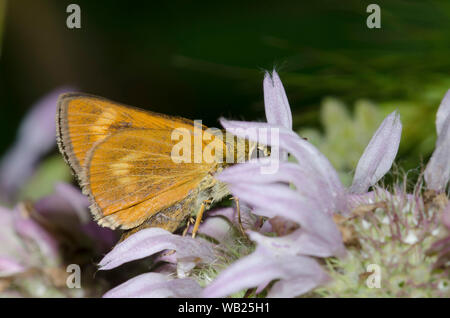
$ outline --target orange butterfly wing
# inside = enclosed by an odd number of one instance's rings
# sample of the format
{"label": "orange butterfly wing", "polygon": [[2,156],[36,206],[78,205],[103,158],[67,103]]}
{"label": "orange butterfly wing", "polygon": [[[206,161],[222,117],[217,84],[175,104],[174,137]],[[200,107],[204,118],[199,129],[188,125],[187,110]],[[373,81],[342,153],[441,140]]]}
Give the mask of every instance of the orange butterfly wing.
{"label": "orange butterfly wing", "polygon": [[119,226],[124,229],[136,227],[152,215],[184,199],[192,191],[196,188],[212,168],[212,164],[200,163],[175,163],[171,157],[173,143],[170,130],[125,130],[112,135],[93,148],[89,156],[86,168],[87,172],[87,182],[85,186],[94,203],[93,210],[101,212],[96,214],[100,216],[99,224],[114,228]]}
{"label": "orange butterfly wing", "polygon": [[84,193],[89,195],[92,203],[91,210],[99,224],[112,228],[131,229],[141,224],[147,219],[162,210],[182,200],[195,190],[206,175],[214,171],[215,163],[175,163],[171,157],[172,148],[177,141],[171,140],[172,129],[185,128],[193,134],[193,122],[185,119],[161,115],[140,110],[88,95],[77,95],[67,94],[60,97],[58,112],[58,138],[61,151],[79,178]]}
{"label": "orange butterfly wing", "polygon": [[58,107],[56,120],[58,145],[66,160],[75,172],[79,179],[83,180],[84,176],[84,167],[87,153],[93,147],[95,143],[100,142],[108,136],[122,129],[132,128],[171,129],[182,127],[190,129],[193,125],[192,121],[182,118],[163,115],[116,103],[103,98],[87,94],[75,93],[68,93],[60,96],[58,100]]}

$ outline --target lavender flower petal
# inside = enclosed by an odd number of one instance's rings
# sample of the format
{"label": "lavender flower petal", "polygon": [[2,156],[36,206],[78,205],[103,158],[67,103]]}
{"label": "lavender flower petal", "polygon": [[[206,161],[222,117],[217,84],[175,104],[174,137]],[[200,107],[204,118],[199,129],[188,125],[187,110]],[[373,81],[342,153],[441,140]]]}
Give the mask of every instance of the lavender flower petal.
{"label": "lavender flower petal", "polygon": [[326,275],[320,266],[314,259],[303,256],[281,255],[275,257],[269,252],[258,246],[255,252],[237,261],[220,273],[218,277],[203,290],[202,296],[207,297],[223,297],[247,288],[258,286],[266,286],[267,282],[276,279],[280,279],[283,281],[295,280],[297,286],[282,285],[273,293],[269,296],[276,297],[291,297],[298,296],[320,284],[325,281]]}
{"label": "lavender flower petal", "polygon": [[367,191],[369,187],[373,185],[384,176],[391,167],[397,153],[400,141],[402,128],[399,116],[397,112],[393,112],[384,120],[372,138],[365,150],[358,163],[352,185],[350,189],[351,193],[363,193]]}
{"label": "lavender flower petal", "polygon": [[[261,184],[280,183],[293,184],[300,195],[312,200],[321,210],[326,212],[331,215],[336,211],[337,206],[345,206],[345,197],[341,197],[335,198],[331,190],[327,190],[328,184],[325,179],[315,173],[306,166],[292,163],[281,162],[277,172],[273,174],[264,174],[259,173],[260,169],[265,166],[268,161],[264,158],[257,161],[253,160],[242,164],[233,166],[226,169],[218,175],[216,177],[220,180],[229,184],[240,184],[244,183],[255,184]],[[338,200],[343,202],[332,204]]]}
{"label": "lavender flower petal", "polygon": [[[279,147],[291,154],[297,159],[304,170],[315,176],[316,179],[324,182],[322,193],[326,191],[331,199],[329,203],[330,210],[337,211],[347,211],[346,202],[344,199],[346,192],[342,184],[336,171],[326,157],[315,147],[292,131],[282,128],[274,127],[279,131],[279,146],[269,142],[267,143],[273,147]],[[246,129],[265,129],[269,132],[274,126],[264,123],[260,123],[236,121],[229,121],[221,118],[221,125],[234,134],[240,137],[246,137]]]}
{"label": "lavender flower petal", "polygon": [[66,199],[72,207],[77,214],[79,218],[82,223],[88,223],[90,220],[90,213],[88,209],[89,205],[89,201],[87,196],[83,195],[79,189],[75,187],[70,184],[64,183],[57,183],[55,186],[55,193],[60,196]]}
{"label": "lavender flower petal", "polygon": [[181,298],[191,298],[198,297],[203,289],[193,280],[188,278],[182,279],[169,279],[167,275],[156,273],[146,273],[133,278],[109,291],[102,296],[105,298]]}
{"label": "lavender flower petal", "polygon": [[231,185],[230,189],[233,194],[239,194],[240,199],[254,207],[254,212],[267,217],[271,217],[280,216],[293,221],[306,228],[321,228],[321,217],[318,215],[322,215],[324,219],[332,219],[326,214],[321,212],[319,208],[310,200],[301,197],[293,190],[285,186],[277,184],[267,185],[255,185],[242,184],[238,185]]}
{"label": "lavender flower petal", "polygon": [[[438,129],[438,136],[435,149],[426,167],[424,175],[428,188],[437,191],[444,191],[450,179],[450,116],[445,112],[448,112],[447,108],[450,108],[448,101],[442,103],[438,113],[439,122],[440,127]],[[447,115],[446,121],[442,121],[442,117]],[[444,100],[450,98],[447,94]]]}
{"label": "lavender flower petal", "polygon": [[289,129],[292,129],[292,116],[288,100],[282,83],[276,71],[274,70],[271,76],[267,71],[263,80],[264,95],[265,111],[268,123],[279,126],[282,126]]}
{"label": "lavender flower petal", "polygon": [[267,298],[284,298],[295,297],[306,293],[312,290],[318,286],[326,283],[329,279],[325,272],[316,264],[317,266],[309,270],[311,271],[306,271],[285,279],[279,281],[274,284],[268,293]]}
{"label": "lavender flower petal", "polygon": [[100,270],[108,270],[119,266],[128,262],[146,257],[167,249],[172,250],[176,250],[176,258],[180,266],[184,266],[185,264],[210,263],[215,260],[213,247],[208,242],[197,239],[175,235],[165,230],[158,228],[149,228],[132,235],[124,241],[116,245],[111,252],[106,255],[99,263]]}
{"label": "lavender flower petal", "polygon": [[445,125],[445,123],[450,116],[450,91],[449,89],[441,102],[440,106],[438,109],[436,117],[436,122],[437,136],[441,136],[442,130]]}
{"label": "lavender flower petal", "polygon": [[21,206],[19,205],[15,211],[14,227],[17,234],[24,238],[28,239],[30,242],[37,245],[45,260],[49,266],[54,266],[58,264],[60,260],[59,257],[58,242],[45,230],[37,223],[32,219],[28,217],[21,215]]}
{"label": "lavender flower petal", "polygon": [[262,246],[266,249],[271,251],[275,255],[279,255],[283,254],[290,255],[306,255],[320,257],[338,256],[342,257],[346,255],[346,250],[342,240],[341,235],[335,224],[331,224],[332,220],[325,220],[324,228],[320,231],[319,229],[307,230],[300,228],[287,235],[279,237],[269,237],[256,232],[250,232],[248,233],[251,240],[258,244],[258,246]]}
{"label": "lavender flower petal", "polygon": [[274,229],[273,228],[270,222],[270,220],[266,220],[261,227],[259,231],[261,234],[273,232]]}
{"label": "lavender flower petal", "polygon": [[14,230],[14,212],[0,206],[0,256],[5,256],[12,257],[15,259],[26,259],[28,254],[16,232]]}
{"label": "lavender flower petal", "polygon": [[90,219],[89,204],[87,197],[83,195],[80,190],[69,184],[60,183],[55,185],[54,192],[53,194],[43,197],[34,204],[34,209],[41,215],[58,223],[62,223],[68,227],[74,226],[74,224],[83,223]]}
{"label": "lavender flower petal", "polygon": [[79,189],[69,184],[63,183],[55,184],[55,189],[54,193],[41,199],[35,203],[34,208],[40,215],[47,219],[51,219],[54,224],[71,233],[76,237],[84,234],[91,238],[92,242],[97,246],[100,251],[108,251],[117,240],[117,236],[115,232],[110,229],[98,226],[96,222],[92,221],[88,207],[89,203],[87,197],[83,195]]}
{"label": "lavender flower petal", "polygon": [[[255,215],[251,213],[251,209],[244,202],[240,202],[240,206],[241,222],[245,229],[250,229],[255,230],[260,224],[259,220]],[[208,216],[220,216],[224,217],[236,227],[239,228],[239,223],[238,216],[236,208],[224,208],[215,210],[208,211]]]}
{"label": "lavender flower petal", "polygon": [[57,101],[59,95],[73,89],[67,87],[62,87],[53,91],[38,101],[23,121],[19,129],[18,137],[14,145],[6,154],[2,159],[0,166],[0,187],[8,199],[12,196],[28,178],[33,173],[34,167],[40,157],[52,149],[56,143],[55,117]]}
{"label": "lavender flower petal", "polygon": [[351,193],[347,195],[347,200],[350,211],[362,205],[372,204],[375,203],[376,199],[377,196],[375,191],[371,191],[366,193],[360,194],[353,194]]}
{"label": "lavender flower petal", "polygon": [[6,277],[14,275],[20,273],[24,272],[27,268],[21,264],[17,261],[11,258],[3,256],[0,256],[0,278],[2,277]]}
{"label": "lavender flower petal", "polygon": [[[198,228],[198,233],[206,235],[216,240],[221,243],[225,243],[231,239],[232,227],[228,221],[221,217],[208,216],[204,221]],[[188,233],[192,233],[193,225]]]}

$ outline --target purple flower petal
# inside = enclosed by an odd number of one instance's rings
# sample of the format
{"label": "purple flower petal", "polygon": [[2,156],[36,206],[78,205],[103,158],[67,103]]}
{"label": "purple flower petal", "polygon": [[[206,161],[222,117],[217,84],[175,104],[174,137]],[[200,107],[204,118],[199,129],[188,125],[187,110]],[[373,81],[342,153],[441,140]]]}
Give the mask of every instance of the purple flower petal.
{"label": "purple flower petal", "polygon": [[[228,221],[221,217],[208,216],[204,221],[198,228],[198,233],[206,235],[216,240],[221,243],[227,242],[231,239],[232,229],[231,225]],[[192,225],[188,233],[192,233],[193,226]]]}
{"label": "purple flower petal", "polygon": [[312,201],[301,197],[293,190],[283,185],[276,184],[266,185],[254,185],[243,184],[239,185],[231,185],[230,187],[232,194],[239,194],[240,200],[249,204],[254,208],[254,213],[268,217],[280,216],[295,222],[306,228],[321,228],[320,219],[325,218],[331,219],[328,215],[320,211],[320,208],[315,205]]}
{"label": "purple flower petal", "polygon": [[35,166],[39,159],[56,145],[56,139],[55,116],[58,96],[63,93],[72,90],[68,87],[63,87],[55,90],[45,96],[34,105],[23,121],[19,129],[18,137],[13,147],[4,156],[0,164],[0,188],[7,199],[14,195],[15,193],[32,174]]}
{"label": "purple flower petal", "polygon": [[309,271],[306,271],[285,279],[280,280],[273,285],[266,298],[284,298],[295,297],[306,293],[312,290],[318,286],[326,283],[329,279],[325,272],[318,268],[313,268]]}
{"label": "purple flower petal", "polygon": [[[444,191],[450,179],[450,116],[447,115],[446,120],[440,124],[439,133],[436,143],[436,147],[426,167],[424,175],[428,188],[437,191]],[[441,115],[442,117],[446,111],[441,111]],[[445,98],[448,98],[447,94]]]}
{"label": "purple flower petal", "polygon": [[440,106],[438,109],[436,117],[436,122],[437,136],[441,135],[443,127],[445,126],[445,123],[450,116],[450,90],[448,90],[443,99],[441,102]]}
{"label": "purple flower petal", "polygon": [[[220,180],[229,184],[240,184],[244,183],[255,184],[263,184],[278,183],[293,184],[300,195],[312,200],[322,210],[331,215],[338,210],[338,206],[345,206],[345,196],[339,197],[335,197],[330,189],[326,180],[316,174],[306,166],[292,163],[281,162],[277,172],[273,174],[262,174],[258,172],[265,164],[266,159],[262,159],[257,162],[252,161],[227,168],[216,177]],[[337,203],[339,201],[343,202]]]}
{"label": "purple flower petal", "polygon": [[32,243],[37,245],[46,262],[51,266],[54,266],[58,264],[60,260],[59,257],[58,242],[45,230],[37,223],[32,219],[28,217],[22,215],[21,207],[20,205],[15,209],[14,227],[15,231],[23,238],[28,239]]}
{"label": "purple flower petal", "polygon": [[375,191],[371,191],[366,193],[360,194],[353,194],[351,193],[347,195],[347,200],[350,211],[362,205],[372,204],[375,203],[376,197],[376,193]]}
{"label": "purple flower petal", "polygon": [[38,200],[34,205],[34,209],[43,216],[49,219],[56,220],[56,223],[66,223],[69,227],[79,223],[84,223],[90,220],[89,203],[87,197],[83,195],[80,190],[69,184],[60,183],[55,185],[54,193]]}
{"label": "purple flower petal", "polygon": [[24,272],[27,268],[21,264],[17,261],[11,258],[3,256],[0,256],[0,277],[6,277],[14,275],[20,273]]}
{"label": "purple flower petal", "polygon": [[261,234],[273,232],[274,229],[273,228],[270,222],[270,220],[266,220],[261,227],[259,231],[260,234],[261,232]]}
{"label": "purple flower petal", "polygon": [[353,181],[350,191],[353,193],[363,193],[367,191],[369,187],[373,185],[383,177],[390,169],[397,153],[400,141],[402,128],[399,115],[395,112],[392,112],[382,123],[370,141],[358,163]]}
{"label": "purple flower petal", "polygon": [[79,189],[75,187],[70,184],[64,183],[57,183],[55,186],[55,193],[60,196],[66,199],[73,209],[77,214],[79,218],[82,223],[87,223],[91,220],[90,213],[88,208],[90,203],[87,196],[83,195]]}
{"label": "purple flower petal", "polygon": [[11,257],[15,259],[26,260],[29,252],[26,251],[22,241],[14,230],[14,215],[13,211],[0,207],[0,256],[6,256]]}
{"label": "purple flower petal", "polygon": [[[344,200],[346,192],[342,184],[336,171],[326,157],[311,144],[305,140],[301,138],[294,132],[283,128],[277,128],[279,135],[279,145],[268,142],[272,147],[277,146],[291,154],[298,160],[302,170],[306,173],[323,183],[322,193],[327,193],[332,199],[328,201],[331,208],[334,212],[341,211],[347,211],[346,201]],[[246,129],[265,129],[269,131],[275,127],[268,124],[262,123],[231,121],[221,119],[222,126],[234,134],[240,137],[246,137]]]}
{"label": "purple flower petal", "polygon": [[198,297],[203,289],[193,280],[188,278],[184,279],[170,279],[166,275],[158,273],[146,273],[133,278],[109,291],[102,296],[105,298],[191,298]]}
{"label": "purple flower petal", "polygon": [[83,235],[87,235],[93,242],[100,251],[108,251],[117,241],[117,233],[107,228],[101,227],[91,219],[89,209],[89,202],[86,196],[83,195],[79,189],[69,184],[64,183],[60,183],[55,186],[54,193],[41,199],[35,203],[34,208],[40,215],[49,220],[54,224],[71,233],[76,237],[85,238]]}
{"label": "purple flower petal", "polygon": [[[260,221],[257,216],[251,213],[250,207],[246,206],[245,202],[240,202],[240,206],[241,222],[244,228],[247,229],[256,230],[260,225]],[[226,218],[230,222],[237,228],[239,228],[239,223],[238,216],[236,208],[223,208],[215,210],[208,211],[208,216],[221,216]]]}
{"label": "purple flower petal", "polygon": [[280,79],[276,71],[274,69],[272,76],[267,72],[266,72],[263,83],[264,95],[265,110],[267,121],[268,123],[279,126],[282,126],[289,129],[292,129],[292,116],[289,104],[284,88]]}
{"label": "purple flower petal", "polygon": [[192,266],[189,264],[210,263],[216,259],[212,245],[205,241],[198,239],[194,239],[190,237],[184,237],[173,234],[165,230],[158,228],[149,228],[140,231],[132,235],[124,241],[116,245],[111,252],[106,255],[99,263],[100,270],[108,270],[119,266],[127,262],[143,258],[165,250],[176,250],[176,258],[179,266]]}
{"label": "purple flower petal", "polygon": [[327,220],[322,231],[318,230],[308,231],[301,228],[287,235],[279,237],[269,237],[256,232],[249,232],[249,236],[251,240],[258,244],[258,246],[262,246],[266,249],[271,251],[275,255],[279,255],[283,254],[288,255],[306,255],[320,257],[338,256],[342,257],[346,255],[346,250],[340,233],[335,224],[331,224],[331,222]]}
{"label": "purple flower petal", "polygon": [[314,259],[303,256],[283,255],[274,256],[269,252],[258,246],[255,252],[237,261],[220,273],[218,277],[203,290],[202,296],[207,297],[224,297],[247,288],[262,286],[261,289],[270,281],[277,279],[281,279],[281,281],[290,281],[295,280],[296,286],[282,284],[269,296],[273,297],[293,297],[298,296],[325,282],[327,276],[319,265]]}

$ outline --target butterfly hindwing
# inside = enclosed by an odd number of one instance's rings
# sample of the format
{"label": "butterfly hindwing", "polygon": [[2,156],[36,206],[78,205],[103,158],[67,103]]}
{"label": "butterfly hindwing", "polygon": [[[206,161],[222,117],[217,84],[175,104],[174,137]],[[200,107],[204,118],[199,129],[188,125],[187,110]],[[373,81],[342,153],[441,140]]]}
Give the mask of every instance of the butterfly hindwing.
{"label": "butterfly hindwing", "polygon": [[193,134],[194,123],[186,119],[158,114],[123,105],[95,96],[74,93],[62,95],[58,102],[57,124],[58,146],[76,175],[85,194],[89,195],[92,204],[90,208],[99,224],[112,228],[130,229],[138,226],[159,212],[185,200],[187,196],[195,192],[205,175],[214,171],[214,162],[187,163],[174,162],[171,157],[171,150],[176,141],[172,140],[171,134],[174,129],[183,128]]}
{"label": "butterfly hindwing", "polygon": [[120,227],[125,229],[135,227],[156,213],[181,201],[197,188],[202,180],[212,168],[212,164],[173,162],[171,155],[172,147],[174,143],[171,139],[171,130],[139,129],[128,129],[116,133],[110,136],[93,148],[87,158],[86,171],[86,183],[82,184],[86,194],[90,196],[93,203],[92,209],[100,224],[110,227]]}

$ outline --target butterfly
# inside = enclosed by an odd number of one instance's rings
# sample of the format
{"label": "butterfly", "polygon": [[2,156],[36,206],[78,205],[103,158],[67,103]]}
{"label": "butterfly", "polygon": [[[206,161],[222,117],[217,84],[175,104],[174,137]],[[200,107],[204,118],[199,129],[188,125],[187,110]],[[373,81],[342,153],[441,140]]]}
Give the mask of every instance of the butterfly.
{"label": "butterfly", "polygon": [[[58,100],[56,119],[58,147],[79,183],[84,194],[88,196],[91,203],[90,208],[94,218],[99,225],[113,229],[126,230],[125,237],[146,227],[159,227],[174,233],[194,212],[201,216],[214,203],[229,195],[228,187],[213,176],[229,165],[249,158],[255,149],[260,149],[257,143],[235,137],[230,140],[215,130],[211,130],[204,126],[196,127],[196,123],[188,119],[143,110],[111,101],[104,98],[82,93],[68,93],[60,96]],[[188,134],[187,141],[192,142],[182,152],[182,157],[189,160],[178,160],[173,151],[179,141],[174,136],[174,131],[181,131]],[[198,151],[195,138],[200,134],[200,149],[206,148],[214,142],[215,147],[211,158],[194,159]],[[199,224],[198,217],[194,229],[194,236]],[[223,159],[228,156],[233,157],[230,163]]]}

